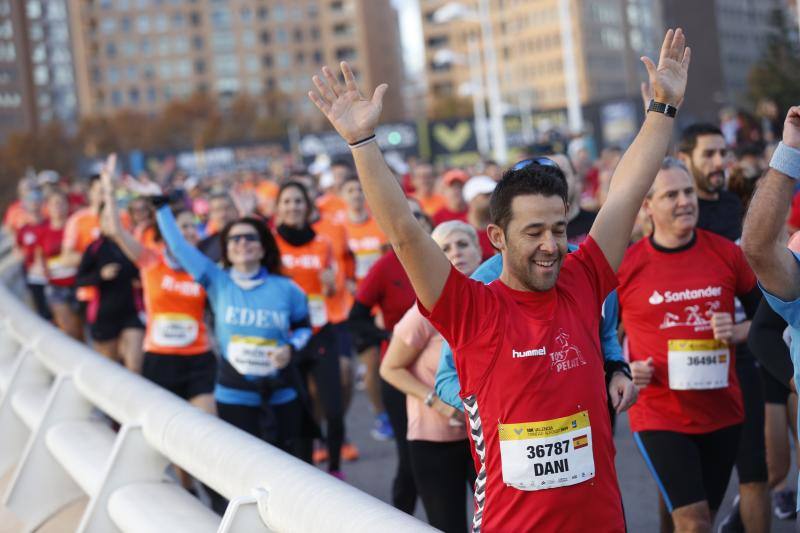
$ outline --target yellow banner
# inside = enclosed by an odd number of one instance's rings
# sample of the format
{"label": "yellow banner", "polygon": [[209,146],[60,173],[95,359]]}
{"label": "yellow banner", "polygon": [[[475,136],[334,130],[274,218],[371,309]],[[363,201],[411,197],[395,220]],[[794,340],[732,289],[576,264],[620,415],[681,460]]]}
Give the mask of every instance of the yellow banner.
{"label": "yellow banner", "polygon": [[668,351],[685,351],[689,352],[717,350],[727,348],[727,346],[723,341],[715,339],[693,339],[691,340],[676,339],[668,341]]}
{"label": "yellow banner", "polygon": [[583,411],[573,415],[556,419],[544,421],[527,423],[507,424],[498,424],[500,441],[515,440],[523,440],[555,436],[580,429],[586,428],[590,427],[588,411]]}

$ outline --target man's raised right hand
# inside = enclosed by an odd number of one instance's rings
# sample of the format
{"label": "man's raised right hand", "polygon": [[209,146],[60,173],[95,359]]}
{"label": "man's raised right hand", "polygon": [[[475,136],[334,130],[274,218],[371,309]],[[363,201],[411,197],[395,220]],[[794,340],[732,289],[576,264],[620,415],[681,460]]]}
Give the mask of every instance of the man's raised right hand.
{"label": "man's raised right hand", "polygon": [[346,62],[341,62],[341,69],[345,82],[344,86],[338,81],[331,70],[327,67],[322,67],[322,77],[315,75],[312,79],[319,93],[310,90],[308,94],[313,103],[321,110],[339,134],[350,144],[360,141],[373,135],[381,114],[383,97],[389,86],[385,84],[378,85],[370,99],[365,98],[358,89],[353,72]]}

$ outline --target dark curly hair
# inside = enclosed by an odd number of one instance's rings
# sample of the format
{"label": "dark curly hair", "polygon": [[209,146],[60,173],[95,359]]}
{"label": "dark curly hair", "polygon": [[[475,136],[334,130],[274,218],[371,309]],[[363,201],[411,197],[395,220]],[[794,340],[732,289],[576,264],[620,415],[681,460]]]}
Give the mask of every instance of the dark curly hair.
{"label": "dark curly hair", "polygon": [[547,166],[532,164],[517,170],[511,169],[505,171],[492,194],[490,202],[490,216],[492,223],[500,227],[505,232],[512,217],[512,203],[514,198],[518,196],[529,195],[556,196],[561,198],[566,206],[568,202],[566,178],[560,168],[553,166]]}
{"label": "dark curly hair", "polygon": [[220,235],[221,243],[221,258],[224,266],[228,268],[232,266],[227,253],[227,245],[229,233],[234,226],[240,224],[244,224],[249,225],[255,229],[264,252],[261,263],[271,274],[282,275],[281,266],[281,255],[274,237],[267,227],[265,221],[252,217],[243,217],[227,224],[223,229]]}

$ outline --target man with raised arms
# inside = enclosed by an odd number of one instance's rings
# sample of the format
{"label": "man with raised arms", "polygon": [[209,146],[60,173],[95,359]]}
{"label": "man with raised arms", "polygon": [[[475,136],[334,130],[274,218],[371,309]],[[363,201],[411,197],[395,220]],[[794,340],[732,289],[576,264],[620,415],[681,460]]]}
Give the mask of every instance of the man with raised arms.
{"label": "man with raised arms", "polygon": [[685,91],[690,54],[682,30],[667,31],[658,65],[643,57],[655,96],[640,132],[618,166],[607,199],[582,247],[567,255],[567,193],[564,175],[555,163],[543,158],[519,162],[504,174],[491,199],[490,239],[503,256],[501,279],[487,286],[461,275],[413,218],[402,190],[382,157],[374,136],[387,86],[379,85],[370,100],[361,95],[349,65],[342,63],[343,85],[328,67],[312,79],[319,92],[308,95],[350,145],[367,200],[408,274],[423,312],[452,346],[470,427],[472,449],[477,471],[473,531],[624,531],[625,525],[616,474],[602,358],[597,334],[602,302],[617,283],[614,271],[621,263],[638,210],[668,149],[676,107]]}

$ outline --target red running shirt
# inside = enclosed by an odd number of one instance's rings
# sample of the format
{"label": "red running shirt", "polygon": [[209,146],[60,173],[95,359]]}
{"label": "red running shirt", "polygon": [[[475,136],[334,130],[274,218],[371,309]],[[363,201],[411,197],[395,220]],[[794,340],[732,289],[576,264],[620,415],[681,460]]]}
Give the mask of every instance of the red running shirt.
{"label": "red running shirt", "polygon": [[[384,329],[390,332],[414,303],[415,295],[409,279],[394,251],[390,250],[375,263],[359,286],[355,297],[356,301],[369,308],[378,307],[382,313]],[[381,357],[385,354],[387,346],[384,342],[381,347]]]}
{"label": "red running shirt", "polygon": [[615,450],[608,413],[604,368],[598,333],[603,299],[616,285],[615,275],[597,244],[590,237],[577,251],[566,256],[555,288],[544,292],[514,291],[498,280],[488,285],[469,279],[452,269],[439,300],[429,313],[419,307],[451,345],[469,423],[471,445],[477,473],[473,531],[622,532],[625,527],[614,461]]}
{"label": "red running shirt", "polygon": [[[658,430],[697,434],[710,432],[742,422],[744,418],[741,393],[735,369],[735,353],[733,348],[714,346],[710,317],[713,312],[734,313],[734,296],[748,294],[755,286],[756,280],[739,247],[726,239],[709,232],[696,229],[696,240],[689,248],[674,252],[656,250],[649,239],[642,239],[628,249],[619,271],[621,317],[628,335],[631,361],[640,361],[652,356],[655,371],[651,383],[641,390],[637,402],[629,411],[631,431]],[[720,388],[684,388],[675,382],[681,374],[693,379],[710,369],[712,360],[702,358],[713,357],[714,366],[720,364],[719,355],[727,356],[727,386]],[[701,357],[688,366],[677,365],[675,359],[691,349]]]}

